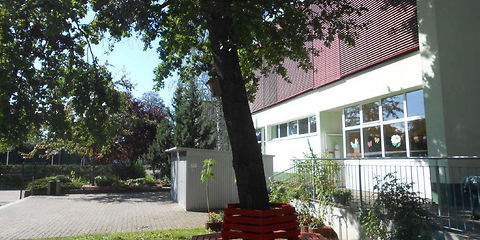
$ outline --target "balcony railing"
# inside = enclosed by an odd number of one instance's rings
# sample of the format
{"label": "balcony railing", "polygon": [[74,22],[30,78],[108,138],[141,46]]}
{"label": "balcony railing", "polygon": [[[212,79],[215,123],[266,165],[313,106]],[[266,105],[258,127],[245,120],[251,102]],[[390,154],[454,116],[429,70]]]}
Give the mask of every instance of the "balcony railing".
{"label": "balcony railing", "polygon": [[[415,192],[417,196],[426,200],[426,208],[438,217],[439,221],[445,228],[465,232],[480,232],[480,156],[456,156],[452,157],[428,157],[406,158],[330,159],[293,159],[292,167],[282,172],[275,174],[270,178],[270,182],[277,181],[301,181],[307,194],[311,200],[318,200],[325,182],[336,189],[351,190],[352,198],[347,207],[366,209],[371,207],[378,196],[378,192],[373,186],[380,184],[376,179],[381,179],[388,174],[392,174],[402,183],[411,184],[411,191]],[[317,177],[322,174],[322,178]]]}

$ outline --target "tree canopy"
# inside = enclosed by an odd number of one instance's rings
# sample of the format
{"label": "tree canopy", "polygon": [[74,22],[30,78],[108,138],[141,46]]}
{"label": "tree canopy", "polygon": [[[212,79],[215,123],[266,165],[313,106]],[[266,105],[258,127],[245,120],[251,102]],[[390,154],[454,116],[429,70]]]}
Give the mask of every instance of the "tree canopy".
{"label": "tree canopy", "polygon": [[120,94],[114,89],[111,75],[104,66],[98,65],[94,59],[87,60],[86,46],[98,42],[98,35],[93,30],[92,26],[79,23],[87,14],[88,0],[76,1],[0,1],[0,102],[0,148],[16,146],[30,137],[40,135],[52,139],[72,137],[72,127],[82,125],[85,132],[82,136],[101,145],[108,140],[106,134],[110,116],[120,109]]}
{"label": "tree canopy", "polygon": [[216,145],[215,119],[208,112],[210,103],[206,102],[202,95],[202,91],[196,80],[185,82],[179,81],[173,97],[171,118],[174,125],[173,141],[175,146],[182,147],[213,149]]}

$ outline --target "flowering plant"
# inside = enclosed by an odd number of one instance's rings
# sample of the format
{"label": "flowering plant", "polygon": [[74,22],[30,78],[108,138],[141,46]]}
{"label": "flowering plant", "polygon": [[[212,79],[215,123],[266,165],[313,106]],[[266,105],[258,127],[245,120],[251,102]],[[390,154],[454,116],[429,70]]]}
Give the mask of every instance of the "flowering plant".
{"label": "flowering plant", "polygon": [[307,226],[309,225],[311,220],[311,216],[307,214],[300,214],[298,215],[297,216],[297,220],[300,226]]}
{"label": "flowering plant", "polygon": [[223,218],[224,214],[221,210],[218,214],[214,212],[209,212],[208,215],[208,221],[206,222],[211,223],[219,223],[223,221]]}
{"label": "flowering plant", "polygon": [[322,219],[320,218],[318,218],[311,216],[311,218],[309,226],[311,228],[319,228],[325,225]]}

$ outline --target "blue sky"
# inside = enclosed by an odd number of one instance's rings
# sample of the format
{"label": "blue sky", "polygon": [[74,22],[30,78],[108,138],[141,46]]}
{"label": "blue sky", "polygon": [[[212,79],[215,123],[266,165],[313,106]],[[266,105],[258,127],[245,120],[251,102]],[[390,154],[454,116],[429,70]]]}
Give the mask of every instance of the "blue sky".
{"label": "blue sky", "polygon": [[[156,46],[152,44],[153,48],[143,51],[144,44],[139,37],[134,36],[129,38],[125,38],[120,41],[115,43],[113,51],[108,52],[108,39],[103,40],[100,44],[92,46],[92,50],[95,57],[99,59],[99,63],[104,64],[107,62],[111,66],[107,66],[111,72],[115,80],[118,80],[125,72],[129,79],[135,86],[133,93],[135,97],[141,97],[145,92],[152,91],[155,84],[154,81],[154,69],[160,62],[158,55],[155,50]],[[174,91],[176,87],[177,77],[172,77],[165,80],[164,88],[158,92],[164,101],[166,106],[170,106]],[[89,23],[93,20],[94,15],[94,11],[89,11],[84,19],[82,19],[82,22]]]}
{"label": "blue sky", "polygon": [[[125,72],[130,80],[135,86],[133,93],[135,97],[141,97],[144,92],[152,91],[155,84],[154,81],[154,69],[160,62],[155,49],[148,49],[143,52],[143,43],[140,38],[136,37],[124,38],[119,42],[115,43],[113,52],[108,52],[108,40],[104,40],[98,45],[93,46],[92,49],[94,54],[99,60],[99,62],[103,64],[107,62],[111,66],[108,66],[115,80],[119,79]],[[165,83],[164,88],[159,91],[159,93],[167,106],[170,106],[171,99],[176,85],[176,78],[173,77],[166,80]]]}

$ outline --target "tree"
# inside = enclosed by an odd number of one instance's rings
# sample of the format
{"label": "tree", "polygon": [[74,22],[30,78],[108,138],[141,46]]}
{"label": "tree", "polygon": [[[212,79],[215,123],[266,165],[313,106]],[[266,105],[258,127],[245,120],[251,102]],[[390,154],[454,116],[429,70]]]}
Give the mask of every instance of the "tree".
{"label": "tree", "polygon": [[107,161],[112,161],[116,159],[122,160],[129,159],[132,163],[137,161],[139,157],[146,153],[150,144],[155,140],[157,133],[157,129],[160,122],[167,118],[167,114],[166,109],[161,98],[152,101],[153,93],[147,100],[148,102],[134,98],[128,91],[125,95],[125,105],[124,109],[113,117],[117,125],[117,132],[112,138],[111,145],[103,159]]}
{"label": "tree", "polygon": [[65,140],[73,139],[95,149],[99,149],[108,144],[111,127],[110,116],[120,110],[120,94],[114,89],[111,75],[104,66],[99,65],[93,57],[88,62],[84,49],[92,43],[97,43],[98,37],[91,27],[80,23],[87,13],[87,0],[78,1],[0,1],[0,102],[0,148],[14,147],[31,138],[41,138],[43,142],[61,142],[61,138]]}
{"label": "tree", "polygon": [[216,145],[216,139],[214,126],[214,122],[207,110],[208,111],[209,104],[202,99],[202,94],[197,81],[191,81],[185,82],[179,81],[174,95],[172,104],[173,112],[171,116],[174,126],[174,132],[173,136],[175,145],[181,147],[213,149]]}
{"label": "tree", "polygon": [[142,157],[152,168],[154,175],[156,175],[156,170],[158,170],[160,176],[170,178],[170,161],[169,154],[164,151],[174,146],[172,142],[173,136],[172,130],[173,126],[166,117],[158,122],[156,135],[154,141],[149,145],[146,153]]}
{"label": "tree", "polygon": [[[356,22],[355,17],[361,14],[365,8],[359,6],[355,6],[348,0],[258,0],[244,1],[222,0],[201,1],[187,0],[152,0],[148,1],[132,0],[115,1],[101,0],[90,0],[92,10],[96,13],[94,22],[82,27],[78,22],[86,13],[86,1],[32,1],[27,2],[17,1],[7,1],[1,7],[2,20],[2,36],[2,44],[6,34],[15,51],[8,55],[10,59],[23,60],[23,52],[30,53],[37,49],[42,49],[44,42],[50,43],[50,39],[30,39],[29,35],[38,32],[55,37],[58,46],[67,48],[57,53],[60,63],[71,63],[70,59],[79,62],[82,58],[76,57],[86,44],[79,41],[86,36],[85,40],[96,41],[107,33],[116,40],[129,35],[136,31],[142,35],[146,47],[151,47],[155,40],[159,40],[158,52],[162,62],[156,69],[156,79],[160,87],[164,79],[176,71],[182,76],[196,76],[206,74],[214,81],[219,81],[222,92],[222,105],[233,155],[233,162],[237,183],[241,208],[254,209],[268,209],[268,198],[260,150],[256,142],[255,132],[248,103],[249,94],[254,92],[258,78],[273,73],[277,73],[287,80],[286,69],[281,65],[286,57],[298,62],[300,67],[306,69],[311,68],[310,55],[320,53],[308,43],[316,39],[322,41],[327,45],[336,37],[352,45],[358,30],[365,26]],[[15,36],[10,30],[10,19],[18,19],[17,12],[26,14],[28,18],[30,12],[41,13],[49,18],[41,18],[49,28],[36,28],[38,22],[37,18],[27,19],[32,25],[19,21],[18,25],[28,30]],[[26,74],[31,72],[36,58],[27,58],[23,64],[31,67],[25,68]],[[17,118],[28,116],[36,116],[34,111],[25,108],[28,114],[20,114]],[[24,128],[35,126],[35,120],[25,121]],[[15,69],[15,65],[6,60],[7,66],[3,69]],[[20,39],[30,43],[16,49]],[[9,102],[12,93],[2,97],[2,102]],[[32,94],[44,91],[43,86],[32,90]],[[26,86],[36,86],[36,82],[27,82]],[[68,66],[49,69],[73,69]],[[8,77],[16,79],[16,71]],[[1,109],[3,115],[10,109]],[[58,75],[56,71],[47,71],[51,74]],[[45,54],[45,59],[50,59],[51,55]],[[86,70],[91,68],[80,68]]]}
{"label": "tree", "polygon": [[307,69],[311,66],[309,53],[320,54],[308,43],[316,39],[322,41],[327,45],[336,37],[353,45],[356,32],[365,25],[355,22],[355,17],[361,14],[364,8],[360,6],[353,6],[349,0],[274,0],[243,1],[223,0],[201,1],[136,1],[132,0],[119,2],[95,1],[92,8],[98,13],[95,25],[104,30],[108,30],[113,37],[119,38],[135,30],[142,32],[147,47],[156,39],[159,40],[158,52],[163,61],[156,70],[157,80],[160,82],[176,70],[182,75],[199,75],[206,72],[214,81],[219,81],[222,92],[223,110],[233,155],[233,164],[235,172],[241,208],[254,209],[268,209],[268,198],[260,148],[256,143],[255,132],[248,103],[247,89],[254,90],[259,76],[254,71],[266,77],[269,73],[276,73],[287,79],[286,71],[282,64],[285,57],[297,61],[302,68]]}

